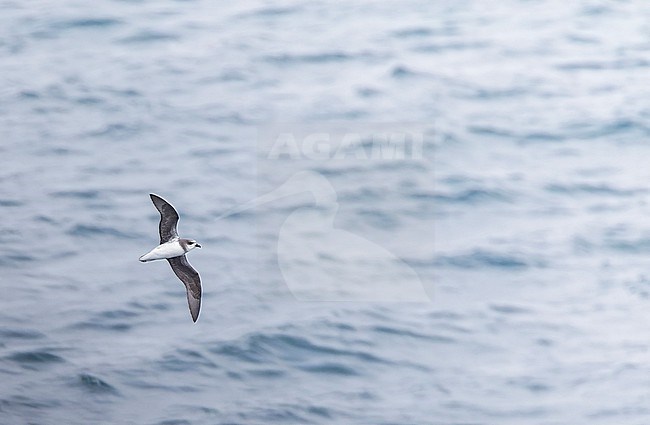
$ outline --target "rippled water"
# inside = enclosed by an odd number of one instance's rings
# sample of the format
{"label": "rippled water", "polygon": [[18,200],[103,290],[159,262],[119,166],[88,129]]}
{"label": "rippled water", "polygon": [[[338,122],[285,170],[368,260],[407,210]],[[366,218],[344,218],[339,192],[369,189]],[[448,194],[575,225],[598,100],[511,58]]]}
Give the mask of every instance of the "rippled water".
{"label": "rippled water", "polygon": [[[650,420],[650,345],[649,341],[650,247],[650,145],[650,8],[644,1],[608,2],[511,1],[315,2],[104,1],[0,1],[0,287],[0,423],[280,424],[647,424]],[[370,131],[386,123],[423,134],[423,156],[401,160],[268,160],[258,142],[273,122],[286,130],[331,131],[334,126]],[[190,255],[204,282],[204,303],[199,322],[191,324],[182,286],[164,263],[140,264],[136,259],[155,245],[157,215],[146,194],[154,191],[170,199],[181,211],[181,234],[198,239],[205,248]],[[427,302],[303,301],[291,282],[324,285],[337,273],[386,275],[383,284],[403,285],[412,271],[418,274]],[[363,264],[351,257],[332,257],[344,244],[306,264],[297,254],[318,236],[310,227],[335,210],[334,228],[354,234],[400,259],[402,263]],[[220,219],[226,212],[276,187],[300,169],[317,176],[300,189],[258,208]],[[335,201],[307,184],[324,178],[335,191]]]}

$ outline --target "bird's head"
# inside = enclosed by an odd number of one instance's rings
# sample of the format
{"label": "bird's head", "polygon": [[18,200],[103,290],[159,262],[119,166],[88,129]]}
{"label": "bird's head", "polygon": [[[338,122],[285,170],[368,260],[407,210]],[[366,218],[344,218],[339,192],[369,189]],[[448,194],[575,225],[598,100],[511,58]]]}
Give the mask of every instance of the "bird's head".
{"label": "bird's head", "polygon": [[195,248],[202,248],[201,245],[194,240],[190,239],[185,239],[180,243],[185,246],[187,251],[193,250]]}

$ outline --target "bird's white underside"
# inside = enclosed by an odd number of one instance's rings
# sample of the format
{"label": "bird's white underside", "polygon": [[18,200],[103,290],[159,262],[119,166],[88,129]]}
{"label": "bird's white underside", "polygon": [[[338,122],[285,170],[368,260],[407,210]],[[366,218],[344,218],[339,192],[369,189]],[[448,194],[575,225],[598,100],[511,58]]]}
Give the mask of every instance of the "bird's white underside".
{"label": "bird's white underside", "polygon": [[181,256],[185,253],[178,239],[170,241],[156,247],[146,254],[140,257],[140,261],[150,261],[162,259],[166,259]]}

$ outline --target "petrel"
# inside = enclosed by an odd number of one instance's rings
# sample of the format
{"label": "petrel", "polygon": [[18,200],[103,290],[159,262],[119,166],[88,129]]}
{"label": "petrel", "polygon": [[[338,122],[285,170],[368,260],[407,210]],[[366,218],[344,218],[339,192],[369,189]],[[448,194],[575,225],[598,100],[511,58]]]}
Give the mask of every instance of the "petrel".
{"label": "petrel", "polygon": [[177,223],[179,219],[179,215],[172,205],[158,195],[151,193],[150,196],[153,203],[159,212],[161,217],[159,225],[160,244],[149,252],[139,258],[140,262],[145,262],[162,259],[167,259],[174,273],[185,284],[189,307],[192,319],[196,322],[200,311],[202,288],[199,273],[190,265],[185,254],[195,248],[201,248],[200,244],[191,239],[179,238],[177,231]]}

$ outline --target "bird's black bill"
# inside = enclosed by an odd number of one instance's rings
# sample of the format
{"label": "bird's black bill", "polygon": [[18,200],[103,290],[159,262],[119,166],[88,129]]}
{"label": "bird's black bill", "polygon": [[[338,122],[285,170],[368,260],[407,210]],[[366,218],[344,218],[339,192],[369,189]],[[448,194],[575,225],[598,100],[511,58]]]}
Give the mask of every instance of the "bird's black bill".
{"label": "bird's black bill", "polygon": [[202,248],[203,247],[199,244],[196,244],[197,249],[198,248]]}

